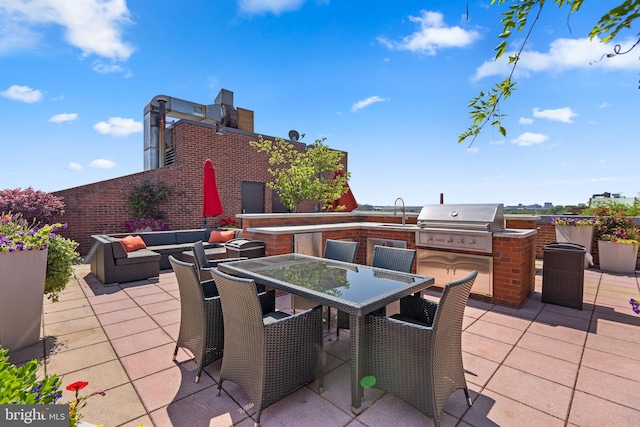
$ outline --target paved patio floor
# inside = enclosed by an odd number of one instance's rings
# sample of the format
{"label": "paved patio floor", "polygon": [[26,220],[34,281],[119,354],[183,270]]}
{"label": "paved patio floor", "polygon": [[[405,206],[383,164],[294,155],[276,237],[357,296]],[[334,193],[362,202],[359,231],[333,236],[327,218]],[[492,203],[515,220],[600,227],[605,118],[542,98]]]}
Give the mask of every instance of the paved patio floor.
{"label": "paved patio floor", "polygon": [[[542,265],[539,261],[535,292],[521,309],[512,309],[471,300],[465,312],[463,352],[466,375],[474,402],[471,408],[467,407],[462,391],[456,391],[448,401],[442,419],[444,426],[634,426],[640,424],[640,318],[631,311],[628,299],[640,297],[637,275],[613,275],[590,269],[586,271],[583,311],[541,302]],[[40,372],[63,375],[63,386],[78,380],[90,381],[86,391],[105,390],[106,396],[92,396],[83,412],[85,421],[106,426],[252,426],[254,411],[243,392],[230,381],[224,383],[224,392],[218,398],[214,391],[221,361],[207,366],[199,384],[194,383],[196,365],[182,349],[177,364],[171,360],[179,325],[180,302],[175,275],[170,271],[163,271],[158,279],[104,287],[93,278],[87,265],[76,267],[78,280],[73,280],[57,304],[45,303],[43,333],[44,338],[39,344],[10,354],[12,363],[20,363],[36,356],[41,361]],[[366,389],[363,404],[366,409],[356,417],[350,412],[349,333],[344,330],[337,342],[333,328],[325,337],[325,390],[321,395],[315,383],[304,387],[264,410],[262,417],[262,426],[292,427],[305,426],[431,426],[433,421],[398,398],[375,389]],[[288,296],[278,297],[279,309],[288,309]],[[72,399],[71,392],[64,391],[64,400]]]}

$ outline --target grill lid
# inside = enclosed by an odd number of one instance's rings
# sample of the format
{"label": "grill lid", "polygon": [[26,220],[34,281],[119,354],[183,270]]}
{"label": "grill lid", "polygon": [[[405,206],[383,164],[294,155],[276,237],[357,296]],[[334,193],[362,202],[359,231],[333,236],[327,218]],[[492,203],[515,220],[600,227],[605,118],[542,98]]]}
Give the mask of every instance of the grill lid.
{"label": "grill lid", "polygon": [[427,228],[458,229],[493,231],[504,229],[504,209],[503,204],[435,204],[431,205],[425,205],[422,209],[417,219],[418,227]]}

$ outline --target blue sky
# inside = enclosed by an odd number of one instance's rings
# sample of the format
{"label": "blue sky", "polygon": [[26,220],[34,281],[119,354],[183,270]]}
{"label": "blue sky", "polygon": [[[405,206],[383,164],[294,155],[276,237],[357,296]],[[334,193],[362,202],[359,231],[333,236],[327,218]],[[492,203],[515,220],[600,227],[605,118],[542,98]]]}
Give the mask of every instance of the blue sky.
{"label": "blue sky", "polygon": [[[469,124],[467,105],[471,99],[503,78],[507,65],[492,60],[504,7],[490,6],[490,0],[469,0],[469,18],[464,1],[228,0],[142,1],[104,0],[0,0],[0,108],[3,115],[1,188],[27,188],[54,191],[143,171],[143,107],[159,94],[210,105],[222,87],[234,92],[234,106],[255,111],[255,132],[285,138],[295,128],[308,144],[322,137],[330,147],[348,151],[352,189],[359,203],[390,205],[399,196],[409,205],[437,203],[442,192],[446,203],[535,203],[574,204],[587,202],[591,195],[607,191],[633,197],[640,193],[640,174],[637,161],[640,64],[640,45],[632,53],[598,61],[614,46],[588,40],[588,32],[601,15],[620,1],[589,1],[567,22],[566,13],[548,1],[519,65],[517,90],[503,106],[507,138],[488,128],[471,146],[456,141]],[[637,41],[637,22],[633,29],[620,33],[616,40],[624,50]],[[524,34],[517,34],[509,52],[518,47]]]}

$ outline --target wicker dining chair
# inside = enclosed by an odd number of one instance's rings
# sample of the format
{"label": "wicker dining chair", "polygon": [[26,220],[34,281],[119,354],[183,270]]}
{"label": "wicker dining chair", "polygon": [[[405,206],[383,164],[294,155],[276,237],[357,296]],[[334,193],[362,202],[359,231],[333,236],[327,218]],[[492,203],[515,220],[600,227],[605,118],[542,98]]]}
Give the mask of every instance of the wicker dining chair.
{"label": "wicker dining chair", "polygon": [[[327,239],[325,243],[324,258],[334,260],[352,263],[354,264],[359,243],[354,241],[350,241]],[[331,325],[331,308],[327,306],[327,328],[330,329]]]}
{"label": "wicker dining chair", "polygon": [[461,346],[461,339],[464,310],[473,284],[478,273],[474,270],[469,276],[459,281],[446,284],[439,303],[429,301],[419,296],[409,296],[401,300],[401,313],[389,317],[373,314],[365,316],[365,328],[366,358],[365,375],[375,378],[374,387],[388,392],[407,402],[432,419],[436,426],[440,426],[440,417],[446,401],[454,391],[463,388],[469,407],[472,403],[464,374]]}
{"label": "wicker dining chair", "polygon": [[[373,252],[372,266],[385,269],[408,273],[412,272],[416,256],[416,250],[402,248],[374,245]],[[349,315],[344,312],[338,311],[337,320],[336,336],[339,340],[339,333],[340,329],[349,329]],[[384,309],[379,312],[384,314]]]}
{"label": "wicker dining chair", "polygon": [[181,347],[190,351],[193,355],[198,368],[195,381],[199,382],[203,367],[222,357],[224,338],[222,311],[220,299],[214,280],[200,282],[195,265],[177,260],[173,256],[169,256],[169,261],[176,275],[179,289],[181,306],[180,315],[180,326],[173,358],[175,362],[178,350]]}
{"label": "wicker dining chair", "polygon": [[[195,242],[193,247],[194,261],[199,275],[200,281],[212,280],[210,269],[217,267],[217,265],[221,263],[242,260],[248,259],[247,257],[225,258],[221,258],[213,260],[209,260],[206,255],[205,249],[202,241]],[[258,287],[260,292],[264,291],[264,287]]]}
{"label": "wicker dining chair", "polygon": [[232,381],[242,388],[256,407],[255,426],[259,426],[261,416],[263,409],[300,387],[318,378],[322,390],[322,306],[317,306],[310,310],[291,315],[281,312],[273,312],[264,314],[256,294],[254,280],[230,276],[215,269],[211,269],[212,275],[216,282],[221,299],[225,331],[225,352],[222,362],[217,388],[218,396],[225,380]]}

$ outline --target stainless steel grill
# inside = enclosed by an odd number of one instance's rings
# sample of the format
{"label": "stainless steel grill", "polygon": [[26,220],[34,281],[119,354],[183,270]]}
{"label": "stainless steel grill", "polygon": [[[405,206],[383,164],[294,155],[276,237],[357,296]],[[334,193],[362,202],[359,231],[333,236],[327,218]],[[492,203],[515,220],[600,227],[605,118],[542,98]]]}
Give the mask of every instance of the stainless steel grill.
{"label": "stainless steel grill", "polygon": [[424,206],[418,216],[417,223],[420,229],[416,234],[416,246],[426,247],[467,250],[473,252],[492,253],[492,232],[504,230],[504,209],[502,204],[438,204]]}
{"label": "stainless steel grill", "polygon": [[[479,272],[472,289],[473,293],[491,297],[493,293],[493,251],[492,240],[494,232],[504,230],[505,225],[503,204],[440,204],[423,206],[417,220],[419,229],[416,233],[417,259],[417,274],[429,275],[435,278],[436,285],[442,286],[447,283],[464,277],[474,270]],[[455,252],[463,251],[475,254]]]}
{"label": "stainless steel grill", "polygon": [[504,229],[504,209],[502,204],[436,204],[434,205],[427,205],[423,207],[418,217],[417,222],[418,226],[422,228],[439,228],[473,230],[492,231]]}

